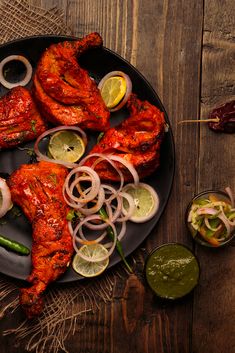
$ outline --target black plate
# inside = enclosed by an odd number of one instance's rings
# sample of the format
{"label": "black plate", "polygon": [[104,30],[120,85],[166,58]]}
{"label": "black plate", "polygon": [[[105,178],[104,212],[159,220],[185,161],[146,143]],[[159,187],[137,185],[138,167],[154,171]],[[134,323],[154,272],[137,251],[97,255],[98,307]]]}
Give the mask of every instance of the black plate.
{"label": "black plate", "polygon": [[[161,166],[153,175],[145,180],[156,189],[160,199],[160,207],[158,212],[155,217],[146,223],[142,224],[135,224],[130,222],[127,227],[127,233],[123,241],[123,248],[126,256],[133,252],[143,241],[151,231],[159,219],[166,205],[171,189],[174,173],[174,144],[171,130],[170,128],[161,147]],[[107,73],[114,70],[120,70],[126,72],[131,78],[133,85],[133,91],[138,95],[140,99],[147,100],[161,109],[165,114],[166,119],[169,125],[168,118],[164,108],[157,94],[143,76],[131,65],[117,54],[106,48],[91,50],[82,56],[79,60],[81,66],[87,69],[92,77],[98,81]],[[55,36],[37,36],[11,42],[0,46],[0,61],[9,55],[19,54],[27,57],[34,69],[42,53],[50,44],[69,39],[74,39],[73,37]],[[30,256],[26,257],[8,251],[0,246],[0,269],[2,273],[18,279],[25,279],[30,272],[31,264]],[[0,233],[23,243],[27,246],[31,247],[31,227],[24,216],[14,217],[10,213],[7,217],[7,223],[0,226]],[[16,149],[0,152],[0,172],[9,174],[20,166],[21,164],[30,162],[30,158],[26,151],[22,151],[17,148]],[[81,278],[70,267],[58,282],[70,282]],[[128,112],[124,109],[120,111],[112,114],[111,121],[112,126],[116,124],[128,116]],[[116,253],[111,256],[109,268],[120,261],[119,257]],[[97,135],[93,134],[89,134],[91,140],[90,145],[95,142]],[[0,97],[8,91],[1,86],[0,89]],[[34,143],[29,143],[25,147],[32,147]]]}

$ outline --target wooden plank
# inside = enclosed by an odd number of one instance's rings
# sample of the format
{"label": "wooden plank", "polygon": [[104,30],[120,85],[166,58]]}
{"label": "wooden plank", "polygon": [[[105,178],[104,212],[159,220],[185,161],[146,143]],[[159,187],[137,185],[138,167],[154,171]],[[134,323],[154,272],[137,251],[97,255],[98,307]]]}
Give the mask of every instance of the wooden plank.
{"label": "wooden plank", "polygon": [[[222,250],[212,251],[198,248],[197,252],[199,256],[202,269],[202,273],[200,289],[200,295],[196,296],[194,311],[193,342],[193,352],[221,353],[222,352],[231,353],[235,351],[235,333],[234,329],[235,313],[235,282],[233,272],[235,264],[235,250],[234,245]],[[203,37],[202,74],[201,113],[201,118],[206,118],[209,112],[217,106],[235,98],[235,75],[234,71],[235,59],[235,20],[233,15],[234,11],[234,1],[213,1],[206,0]],[[198,172],[198,191],[214,188],[223,189],[229,185],[235,191],[235,166],[234,162],[235,150],[235,142],[234,135],[217,134],[210,131],[206,126],[202,126],[200,133],[200,156]]]}
{"label": "wooden plank", "polygon": [[[120,277],[116,276],[113,301],[108,304],[100,303],[100,310],[87,316],[86,327],[70,338],[67,345],[69,351],[74,352],[113,353],[126,352],[163,353],[191,353],[191,327],[193,296],[190,296],[182,302],[169,304],[163,303],[156,299],[147,287],[143,277],[144,261],[149,251],[157,245],[171,241],[177,241],[193,246],[184,226],[184,212],[197,184],[195,168],[198,164],[198,128],[177,126],[177,122],[185,118],[193,118],[199,114],[201,38],[203,14],[203,1],[194,0],[187,2],[180,0],[165,1],[155,0],[104,0],[54,1],[41,0],[40,4],[49,8],[56,3],[65,10],[67,24],[72,28],[74,35],[81,36],[93,31],[99,31],[104,39],[104,45],[114,50],[135,65],[150,82],[158,93],[168,111],[174,134],[176,145],[176,170],[175,181],[167,209],[159,223],[141,249],[135,252],[134,257],[136,262],[135,275]],[[39,6],[39,0],[31,0]]]}
{"label": "wooden plank", "polygon": [[[176,168],[176,183],[166,212],[162,219],[145,244],[145,250],[136,252],[134,256],[137,260],[136,271],[139,277],[121,278],[117,278],[114,290],[114,302],[109,306],[101,304],[101,312],[93,314],[93,320],[86,323],[86,330],[80,332],[79,338],[72,349],[96,352],[98,339],[100,352],[152,352],[164,353],[173,351],[183,353],[190,352],[191,334],[192,296],[181,305],[163,305],[157,301],[147,287],[143,279],[143,265],[147,252],[155,246],[170,241],[178,241],[191,245],[184,226],[184,214],[186,205],[193,193],[196,183],[196,177],[194,166],[196,162],[195,153],[197,149],[197,128],[183,129],[177,126],[177,121],[186,118],[192,118],[198,114],[198,105],[200,82],[200,59],[202,16],[202,2],[194,1],[187,4],[177,1],[105,1],[94,2],[87,0],[74,3],[70,2],[67,17],[68,24],[73,27],[74,34],[80,36],[95,30],[101,33],[105,46],[116,51],[136,66],[149,80],[160,96],[169,114],[175,135],[177,163]],[[190,164],[194,167],[186,170],[183,166]],[[92,341],[87,339],[88,332],[92,333]],[[103,328],[97,327],[97,321]],[[140,303],[136,304],[139,297]]]}

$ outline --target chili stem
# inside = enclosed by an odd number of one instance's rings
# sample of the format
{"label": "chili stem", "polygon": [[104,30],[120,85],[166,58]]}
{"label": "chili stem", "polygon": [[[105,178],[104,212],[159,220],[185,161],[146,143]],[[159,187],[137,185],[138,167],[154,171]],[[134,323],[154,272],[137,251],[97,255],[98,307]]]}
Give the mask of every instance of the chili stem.
{"label": "chili stem", "polygon": [[[125,265],[130,273],[133,273],[133,271],[129,264],[128,263],[125,257],[122,247],[121,242],[117,239],[116,245],[116,249]],[[101,218],[105,221],[108,217],[106,212],[104,208],[102,206],[101,208],[98,212]],[[111,240],[114,240],[114,235],[113,230],[111,226],[108,226],[107,229],[107,233]]]}
{"label": "chili stem", "polygon": [[220,120],[218,117],[216,118],[207,119],[197,120],[183,120],[178,122],[178,124],[188,123],[192,123],[196,122],[200,123],[211,122],[219,122]]}

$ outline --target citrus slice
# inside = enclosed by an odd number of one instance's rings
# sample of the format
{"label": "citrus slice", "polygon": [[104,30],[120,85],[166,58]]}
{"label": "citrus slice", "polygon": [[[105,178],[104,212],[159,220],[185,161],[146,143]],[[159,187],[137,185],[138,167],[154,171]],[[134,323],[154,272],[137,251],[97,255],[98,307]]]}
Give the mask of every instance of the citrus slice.
{"label": "citrus slice", "polygon": [[[107,267],[109,263],[109,258],[106,259],[101,261],[98,261],[98,259],[103,257],[107,255],[108,251],[103,245],[96,243],[94,244],[84,245],[78,250],[82,253],[80,254],[89,257],[93,260],[93,261],[89,261],[88,261],[84,259],[77,253],[74,257],[72,264],[73,269],[79,274],[85,277],[94,277],[100,275]],[[96,258],[97,258],[97,261],[93,262]]]}
{"label": "citrus slice", "polygon": [[73,163],[77,161],[81,158],[85,151],[85,146],[84,142],[81,137],[77,134],[75,132],[71,131],[62,130],[55,133],[51,136],[48,147],[49,152],[50,156],[54,159]]}
{"label": "citrus slice", "polygon": [[103,84],[101,88],[101,95],[104,101],[106,106],[110,109],[113,108],[118,105],[125,95],[127,88],[127,86],[125,78],[120,76],[114,76],[109,78],[103,83]]}
{"label": "citrus slice", "polygon": [[[159,207],[159,198],[156,192],[150,185],[144,183],[140,183],[136,186],[133,184],[127,184],[123,190],[132,196],[136,207],[130,219],[132,221],[136,223],[142,223],[147,221],[151,219],[156,213]],[[123,203],[123,212],[126,213],[128,208],[128,203],[124,198]]]}

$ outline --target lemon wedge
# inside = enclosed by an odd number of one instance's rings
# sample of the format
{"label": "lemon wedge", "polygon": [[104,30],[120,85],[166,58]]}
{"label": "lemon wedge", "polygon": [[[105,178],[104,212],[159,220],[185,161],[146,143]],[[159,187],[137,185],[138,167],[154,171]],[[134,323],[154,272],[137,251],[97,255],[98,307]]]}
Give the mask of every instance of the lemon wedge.
{"label": "lemon wedge", "polygon": [[120,76],[115,76],[108,78],[103,84],[101,90],[101,95],[108,109],[109,109],[113,108],[119,104],[125,95],[126,94],[127,86],[125,78]]}

